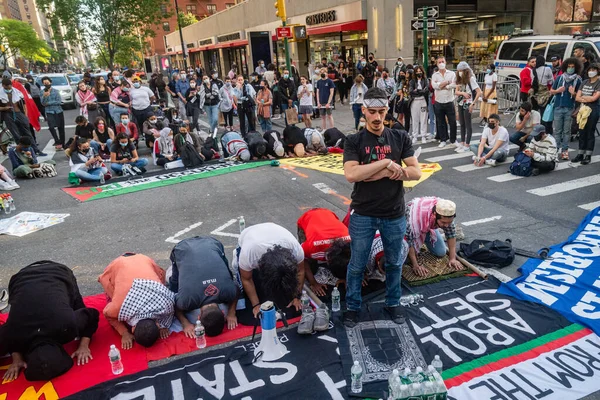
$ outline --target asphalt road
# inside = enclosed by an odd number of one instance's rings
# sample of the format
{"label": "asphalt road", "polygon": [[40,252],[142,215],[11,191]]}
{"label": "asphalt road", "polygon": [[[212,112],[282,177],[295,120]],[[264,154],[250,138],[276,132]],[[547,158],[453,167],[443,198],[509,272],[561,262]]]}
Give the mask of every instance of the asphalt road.
{"label": "asphalt road", "polygon": [[[23,237],[0,236],[0,286],[6,286],[12,274],[32,262],[49,258],[73,268],[83,294],[90,295],[102,291],[96,279],[109,262],[124,252],[142,253],[154,258],[163,269],[169,266],[169,255],[174,243],[165,241],[191,225],[199,225],[175,239],[198,235],[214,235],[225,244],[229,258],[237,242],[238,227],[236,222],[226,226],[231,220],[243,215],[247,226],[264,222],[275,222],[296,233],[296,220],[305,210],[316,207],[325,207],[335,211],[341,218],[345,214],[352,187],[343,176],[306,169],[287,170],[274,167],[262,167],[85,203],[80,203],[59,189],[67,187],[68,161],[61,151],[54,155],[60,176],[50,179],[20,180],[21,189],[13,192],[18,211],[61,213],[71,214],[63,223]],[[588,211],[578,206],[600,201],[600,163],[596,162],[586,167],[562,169],[543,176],[505,181],[508,164],[492,168],[470,169],[470,157],[457,155],[452,149],[438,149],[434,143],[423,146],[422,162],[439,162],[443,169],[415,188],[405,198],[433,195],[450,199],[458,203],[457,221],[463,228],[467,242],[476,239],[511,239],[516,247],[533,250],[560,242],[570,235]],[[338,126],[344,133],[352,133],[350,106],[338,106],[334,115]],[[524,259],[518,256],[513,264],[501,272],[514,278]],[[51,137],[46,128],[37,137],[43,148]],[[324,184],[338,193],[337,197],[317,189],[314,184]],[[67,124],[72,124],[78,112],[69,109],[66,113]],[[141,154],[149,157],[149,150],[143,149]],[[72,136],[74,129],[69,128],[66,135]],[[478,220],[496,217],[483,223]],[[475,135],[483,130],[474,128]]]}

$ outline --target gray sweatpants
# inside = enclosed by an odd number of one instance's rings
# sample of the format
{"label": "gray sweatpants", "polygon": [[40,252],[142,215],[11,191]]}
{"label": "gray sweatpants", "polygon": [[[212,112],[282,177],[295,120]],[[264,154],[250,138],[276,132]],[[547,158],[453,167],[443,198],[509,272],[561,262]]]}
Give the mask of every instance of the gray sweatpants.
{"label": "gray sweatpants", "polygon": [[419,133],[422,138],[424,138],[427,136],[428,118],[428,106],[425,98],[421,97],[413,99],[411,106],[411,136],[415,139],[419,137]]}

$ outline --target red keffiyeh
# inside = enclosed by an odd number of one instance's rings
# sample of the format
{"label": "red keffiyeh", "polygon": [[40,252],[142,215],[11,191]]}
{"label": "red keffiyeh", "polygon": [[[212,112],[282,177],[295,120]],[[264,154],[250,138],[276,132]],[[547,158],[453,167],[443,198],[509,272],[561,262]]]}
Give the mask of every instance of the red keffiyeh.
{"label": "red keffiyeh", "polygon": [[409,223],[411,227],[414,238],[413,246],[417,252],[418,252],[425,241],[427,234],[430,233],[430,237],[433,245],[437,238],[435,229],[436,221],[435,217],[432,211],[437,203],[438,199],[437,197],[423,197],[414,199],[409,203],[411,206]]}

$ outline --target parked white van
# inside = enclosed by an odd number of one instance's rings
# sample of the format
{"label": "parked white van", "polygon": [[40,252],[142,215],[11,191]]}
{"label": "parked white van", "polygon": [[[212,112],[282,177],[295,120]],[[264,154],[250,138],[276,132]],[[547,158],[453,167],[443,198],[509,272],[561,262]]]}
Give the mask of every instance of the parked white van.
{"label": "parked white van", "polygon": [[558,56],[564,59],[572,56],[575,45],[582,45],[586,52],[591,51],[600,59],[600,33],[594,32],[595,33],[584,35],[575,35],[571,36],[567,35],[536,35],[532,33],[528,35],[522,34],[518,36],[514,36],[509,39],[502,42],[497,52],[495,61],[496,71],[498,75],[508,79],[519,79],[519,75],[521,71],[525,66],[529,57],[541,55],[544,56],[548,65],[553,56]]}

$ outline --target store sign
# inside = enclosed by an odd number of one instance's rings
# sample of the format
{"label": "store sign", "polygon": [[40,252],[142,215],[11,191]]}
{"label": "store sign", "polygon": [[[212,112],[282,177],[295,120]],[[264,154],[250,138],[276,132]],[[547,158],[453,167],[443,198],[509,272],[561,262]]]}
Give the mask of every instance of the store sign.
{"label": "store sign", "polygon": [[336,11],[334,10],[330,10],[332,11],[329,11],[312,15],[306,17],[306,25],[314,25],[333,22],[336,21]]}
{"label": "store sign", "polygon": [[223,35],[217,37],[218,43],[221,43],[236,40],[240,40],[241,38],[241,34],[240,32],[236,32],[231,34]]}
{"label": "store sign", "polygon": [[201,46],[209,45],[213,44],[213,40],[212,38],[208,38],[210,39],[200,40],[199,39],[198,44],[199,48]]}
{"label": "store sign", "polygon": [[276,28],[276,35],[278,39],[282,39],[286,38],[290,39],[294,36],[293,35],[292,27],[280,27]]}

